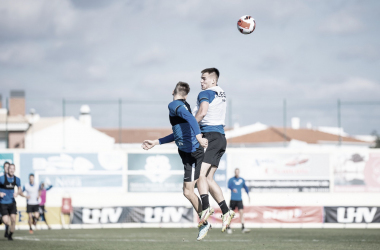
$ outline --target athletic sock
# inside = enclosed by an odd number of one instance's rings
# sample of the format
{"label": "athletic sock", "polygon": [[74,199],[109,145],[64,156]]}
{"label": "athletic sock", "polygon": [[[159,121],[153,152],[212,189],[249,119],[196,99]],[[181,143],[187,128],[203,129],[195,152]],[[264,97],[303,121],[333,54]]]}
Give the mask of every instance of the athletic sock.
{"label": "athletic sock", "polygon": [[7,225],[5,225],[5,230],[8,234],[9,228],[9,226]]}
{"label": "athletic sock", "polygon": [[223,215],[229,211],[229,209],[224,199],[222,202],[218,203],[219,207],[221,208],[222,212]]}
{"label": "athletic sock", "polygon": [[207,194],[202,194],[204,195],[200,195],[202,202],[202,210],[204,210],[208,208],[209,206],[209,195]]}
{"label": "athletic sock", "polygon": [[242,230],[244,230],[244,224],[242,222]]}

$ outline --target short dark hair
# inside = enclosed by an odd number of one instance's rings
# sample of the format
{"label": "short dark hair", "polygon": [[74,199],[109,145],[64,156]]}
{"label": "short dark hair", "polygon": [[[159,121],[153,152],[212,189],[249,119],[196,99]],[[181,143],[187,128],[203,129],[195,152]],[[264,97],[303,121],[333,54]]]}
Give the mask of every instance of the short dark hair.
{"label": "short dark hair", "polygon": [[4,162],[3,166],[5,167],[6,164],[10,165],[11,164],[7,161],[5,162]]}
{"label": "short dark hair", "polygon": [[216,68],[207,68],[201,71],[202,74],[207,73],[212,74],[210,73],[215,73],[217,76],[217,81],[220,75],[219,70]]}
{"label": "short dark hair", "polygon": [[29,177],[32,176],[34,177],[34,174],[32,172],[29,176]]}
{"label": "short dark hair", "polygon": [[190,87],[188,83],[184,82],[180,82],[182,81],[178,82],[174,90],[174,95],[177,95],[178,94],[184,97],[187,96],[190,91]]}
{"label": "short dark hair", "polygon": [[10,166],[8,167],[13,166],[15,167],[15,165],[16,164],[12,163],[8,165]]}

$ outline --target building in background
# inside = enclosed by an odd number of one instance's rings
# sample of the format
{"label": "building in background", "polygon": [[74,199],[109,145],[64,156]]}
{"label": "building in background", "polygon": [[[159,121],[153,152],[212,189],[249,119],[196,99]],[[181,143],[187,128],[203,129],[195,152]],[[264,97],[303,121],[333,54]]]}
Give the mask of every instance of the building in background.
{"label": "building in background", "polygon": [[92,151],[114,149],[115,139],[93,128],[92,129],[90,109],[86,104],[81,107],[79,120],[73,117],[54,117],[42,118],[37,115],[30,119],[32,125],[26,133],[25,142],[25,148],[35,150],[46,150],[50,151],[65,150]]}
{"label": "building in background", "polygon": [[3,109],[3,101],[0,95],[0,148],[25,148],[25,135],[30,125],[25,115],[25,95],[24,91],[16,90],[10,91],[10,99],[5,101],[7,102],[6,106]]}
{"label": "building in background", "polygon": [[341,146],[349,147],[363,147],[367,148],[374,145],[374,141],[368,140],[363,140],[347,134],[341,128],[327,127],[312,128],[310,125],[306,128],[301,128],[299,124],[299,119],[292,119],[292,127],[284,129],[283,127],[273,127],[258,123],[242,127],[236,127],[230,131],[226,131],[226,136],[229,147],[285,147],[283,146],[292,147],[334,147],[339,145],[339,140],[341,140]]}

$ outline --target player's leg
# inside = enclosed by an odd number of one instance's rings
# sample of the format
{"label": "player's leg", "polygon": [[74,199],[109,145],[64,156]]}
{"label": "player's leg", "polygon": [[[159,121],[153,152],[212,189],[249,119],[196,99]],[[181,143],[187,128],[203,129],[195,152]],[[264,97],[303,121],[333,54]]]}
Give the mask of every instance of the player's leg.
{"label": "player's leg", "polygon": [[244,230],[244,210],[243,209],[239,209],[240,219],[240,221],[242,225],[242,230]]}
{"label": "player's leg", "polygon": [[30,211],[29,204],[27,209],[28,215],[28,223],[30,230],[29,228],[29,233],[32,234],[33,234],[32,223],[33,225],[33,213]]}
{"label": "player's leg", "polygon": [[183,185],[183,192],[184,196],[188,199],[193,206],[195,210],[199,213],[202,211],[202,207],[201,202],[199,198],[195,193],[194,190],[196,181],[191,181],[193,182],[184,182]]}
{"label": "player's leg", "polygon": [[200,175],[197,184],[198,190],[200,194],[202,205],[202,211],[200,217],[199,228],[209,217],[213,213],[213,209],[210,206],[209,201],[209,197],[208,192],[209,194],[209,189],[207,179],[207,174],[209,171],[211,166],[212,165],[204,162],[201,164]]}
{"label": "player's leg", "polygon": [[250,230],[245,228],[244,223],[244,211],[243,202],[241,201],[238,202],[238,206],[240,217],[240,219],[242,227],[242,233],[249,233],[250,231]]}
{"label": "player's leg", "polygon": [[[234,211],[237,206],[237,205],[236,201],[232,200],[230,200],[230,204],[229,206],[230,210]],[[230,224],[227,228],[227,232],[228,234],[232,234],[233,233],[231,227],[230,229]]]}
{"label": "player's leg", "polygon": [[235,212],[229,209],[226,203],[221,189],[217,183],[215,181],[213,177],[217,169],[216,167],[211,167],[211,168],[207,176],[207,180],[209,185],[210,193],[215,200],[218,204],[221,210],[223,215],[222,222],[222,233],[226,230],[235,214]]}
{"label": "player's leg", "polygon": [[40,205],[39,208],[40,218],[44,221],[48,228],[48,229],[52,229],[51,228],[48,223],[46,218],[44,205]]}
{"label": "player's leg", "polygon": [[3,214],[2,220],[3,218],[3,222],[5,225],[5,230],[4,237],[6,237],[7,239],[9,232],[9,228],[11,223],[10,216],[7,214]]}
{"label": "player's leg", "polygon": [[16,213],[12,213],[10,216],[11,223],[10,227],[10,231],[8,236],[8,240],[13,240],[12,236],[15,230],[16,220],[17,211],[16,209]]}
{"label": "player's leg", "polygon": [[197,174],[196,171],[196,160],[193,156],[192,153],[189,153],[179,150],[178,151],[184,165],[183,193],[184,195],[190,202],[193,206],[195,210],[199,213],[201,208],[201,204],[199,199],[198,197],[194,192],[195,184],[199,177],[199,170]]}
{"label": "player's leg", "polygon": [[209,187],[209,191],[211,195],[218,204],[224,202],[225,206],[226,207],[224,207],[226,211],[224,212],[228,212],[228,207],[225,201],[222,190],[221,189],[214,179],[213,177],[218,167],[212,166],[211,167],[208,173],[207,174],[207,178],[206,176],[208,187]]}
{"label": "player's leg", "polygon": [[39,219],[40,214],[38,208],[39,210],[39,206],[37,205],[35,205],[34,208],[34,219],[33,224],[36,226]]}

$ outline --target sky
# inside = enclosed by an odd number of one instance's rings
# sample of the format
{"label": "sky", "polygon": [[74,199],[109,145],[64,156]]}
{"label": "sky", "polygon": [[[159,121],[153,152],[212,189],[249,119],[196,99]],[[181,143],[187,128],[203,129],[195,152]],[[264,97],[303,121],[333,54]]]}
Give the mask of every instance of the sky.
{"label": "sky", "polygon": [[[236,0],[232,1],[218,0],[163,0],[159,1],[141,0],[137,1],[101,0],[84,1],[72,0],[36,0],[32,1],[2,0],[0,6],[0,91],[4,106],[10,90],[25,90],[28,112],[32,107],[43,117],[63,115],[62,99],[66,99],[65,114],[78,117],[80,104],[89,104],[92,112],[93,126],[98,127],[117,127],[119,123],[118,99],[122,100],[122,127],[170,127],[167,105],[172,99],[172,90],[178,81],[188,82],[192,88],[187,100],[193,108],[200,89],[200,70],[213,66],[220,70],[219,86],[225,90],[229,106],[227,125],[238,123],[242,126],[258,122],[273,126],[283,126],[283,103],[286,98],[286,122],[289,127],[291,117],[299,117],[303,128],[309,122],[313,127],[324,126],[337,126],[337,99],[342,101],[342,127],[351,134],[369,134],[374,130],[380,131],[380,105],[345,105],[345,102],[359,102],[380,101],[380,1],[323,0],[319,1],[282,0]],[[256,21],[256,29],[252,34],[244,35],[237,30],[236,23],[242,15],[251,15]]]}

